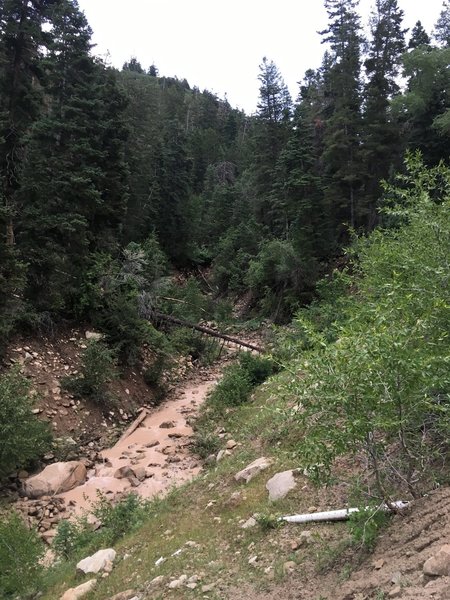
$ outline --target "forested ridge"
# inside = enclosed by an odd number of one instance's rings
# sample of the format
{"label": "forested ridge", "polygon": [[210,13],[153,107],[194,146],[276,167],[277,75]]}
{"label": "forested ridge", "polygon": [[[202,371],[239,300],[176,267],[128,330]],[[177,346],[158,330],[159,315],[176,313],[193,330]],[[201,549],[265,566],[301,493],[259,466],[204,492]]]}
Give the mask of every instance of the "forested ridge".
{"label": "forested ridge", "polygon": [[135,277],[126,277],[127,263],[143,259],[147,287],[173,268],[192,272],[208,266],[215,295],[234,297],[249,291],[249,308],[283,322],[314,297],[315,284],[339,259],[353,232],[369,232],[381,221],[378,209],[384,200],[381,182],[401,170],[406,149],[419,149],[427,166],[448,158],[449,85],[449,6],[445,2],[432,39],[419,22],[410,33],[402,25],[403,15],[395,0],[379,0],[373,4],[369,39],[364,39],[356,1],[325,0],[330,25],[320,34],[326,47],[321,68],[305,73],[297,99],[293,102],[276,64],[264,57],[259,68],[260,94],[256,115],[247,116],[210,92],[191,87],[187,81],[161,76],[154,64],[146,71],[134,57],[118,72],[94,56],[89,25],[74,0],[3,0],[1,9],[0,136],[1,209],[0,214],[0,321],[2,345],[17,330],[51,327],[64,319],[89,319],[103,327],[117,310],[128,311],[130,320],[140,291]]}

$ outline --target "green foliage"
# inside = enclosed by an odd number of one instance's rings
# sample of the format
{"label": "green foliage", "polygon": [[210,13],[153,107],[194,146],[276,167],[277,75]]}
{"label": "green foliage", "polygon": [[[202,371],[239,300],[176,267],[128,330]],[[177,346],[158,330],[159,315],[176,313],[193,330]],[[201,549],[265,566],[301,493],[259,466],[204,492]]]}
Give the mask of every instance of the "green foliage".
{"label": "green foliage", "polygon": [[57,533],[53,543],[53,547],[58,556],[65,559],[77,558],[83,552],[94,552],[102,547],[112,545],[127,534],[137,528],[148,516],[148,505],[138,495],[130,493],[115,504],[98,492],[98,501],[91,506],[91,511],[102,525],[96,531],[88,521],[86,515],[70,521],[64,520],[59,523]]}
{"label": "green foliage", "polygon": [[43,567],[40,562],[45,552],[44,544],[38,535],[36,531],[28,529],[20,516],[16,512],[0,518],[0,596],[5,599],[18,597],[23,598],[38,591],[40,581],[43,571]]}
{"label": "green foliage", "polygon": [[256,516],[256,520],[262,531],[267,532],[278,528],[282,526],[283,522],[279,520],[278,516],[268,513],[260,513]]}
{"label": "green foliage", "polygon": [[205,424],[201,427],[195,428],[195,435],[193,443],[193,451],[201,457],[199,458],[205,459],[212,455],[216,455],[219,450],[221,449],[223,442],[219,436],[212,431]]}
{"label": "green foliage", "polygon": [[30,383],[17,371],[17,368],[0,375],[0,479],[9,474],[15,469],[26,466],[37,459],[49,449],[51,442],[51,434],[46,423],[40,422],[32,412],[33,405],[30,395]]}
{"label": "green foliage", "polygon": [[[399,488],[415,496],[432,483],[430,479],[433,465],[446,456],[450,414],[448,281],[450,275],[447,257],[450,253],[449,197],[447,193],[436,202],[422,184],[426,171],[417,162],[417,157],[410,157],[407,162],[410,172],[399,188],[391,188],[390,195],[398,201],[387,211],[392,215],[402,215],[404,224],[401,228],[375,232],[367,239],[361,239],[355,248],[358,260],[354,265],[353,298],[344,305],[345,318],[335,325],[331,342],[322,335],[300,362],[301,379],[292,379],[291,392],[296,394],[302,408],[298,417],[305,434],[299,444],[299,451],[306,465],[326,480],[337,455],[364,453],[369,465],[369,477],[373,478],[381,498],[388,499],[393,489]],[[450,172],[444,165],[434,169],[434,175],[447,182],[446,189],[450,183]]]}
{"label": "green foliage", "polygon": [[278,370],[276,365],[273,360],[265,356],[257,355],[248,352],[240,353],[239,360],[239,364],[242,370],[247,374],[250,381],[253,386],[259,385]]}
{"label": "green foliage", "polygon": [[116,360],[114,353],[105,343],[99,340],[89,340],[86,347],[81,356],[80,375],[67,377],[63,382],[64,387],[69,391],[79,397],[87,397],[102,405],[106,400],[107,384],[113,379],[117,377]]}
{"label": "green foliage", "polygon": [[384,511],[378,506],[361,506],[358,511],[350,514],[348,525],[353,544],[359,548],[370,551],[374,549],[376,542],[381,530],[388,524],[391,516],[388,512]]}

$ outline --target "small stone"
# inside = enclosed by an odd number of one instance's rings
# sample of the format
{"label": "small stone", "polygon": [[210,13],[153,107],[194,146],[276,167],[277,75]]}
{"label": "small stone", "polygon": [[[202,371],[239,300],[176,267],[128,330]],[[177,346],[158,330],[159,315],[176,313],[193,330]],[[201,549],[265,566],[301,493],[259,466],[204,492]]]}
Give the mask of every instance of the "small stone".
{"label": "small stone", "polygon": [[96,583],[96,579],[92,579],[80,585],[75,588],[71,588],[64,593],[60,600],[78,600],[86,595],[95,587]]}
{"label": "small stone", "polygon": [[297,564],[293,561],[288,561],[283,564],[283,571],[286,575],[287,574],[293,573],[296,568]]}
{"label": "small stone", "polygon": [[257,459],[248,465],[242,470],[235,475],[235,480],[238,482],[243,482],[248,483],[257,475],[261,472],[266,469],[271,465],[272,461],[264,457],[260,457],[262,458]]}
{"label": "small stone", "polygon": [[399,585],[401,581],[402,576],[401,572],[397,571],[399,572],[395,572],[391,578],[391,583],[395,585]]}
{"label": "small stone", "polygon": [[384,566],[385,562],[385,560],[384,559],[380,559],[376,561],[373,564],[374,569],[379,570]]}
{"label": "small stone", "polygon": [[257,524],[257,522],[255,518],[254,517],[250,517],[241,527],[243,529],[249,529],[256,526]]}
{"label": "small stone", "polygon": [[154,587],[155,587],[163,583],[164,579],[164,576],[162,575],[156,577],[149,582],[149,586]]}
{"label": "small stone", "polygon": [[173,428],[175,427],[175,423],[172,421],[165,421],[161,423],[159,427],[164,429]]}
{"label": "small stone", "polygon": [[230,450],[235,448],[237,446],[237,442],[235,440],[231,439],[232,440],[228,440],[226,444],[226,449]]}
{"label": "small stone", "polygon": [[202,593],[207,593],[213,590],[215,586],[214,582],[213,584],[211,584],[203,585],[201,589]]}
{"label": "small stone", "polygon": [[248,564],[253,566],[257,563],[258,559],[258,556],[256,555],[254,556],[253,556],[248,560]]}
{"label": "small stone", "polygon": [[397,585],[389,592],[388,597],[391,598],[395,598],[400,596],[402,592],[400,585]]}

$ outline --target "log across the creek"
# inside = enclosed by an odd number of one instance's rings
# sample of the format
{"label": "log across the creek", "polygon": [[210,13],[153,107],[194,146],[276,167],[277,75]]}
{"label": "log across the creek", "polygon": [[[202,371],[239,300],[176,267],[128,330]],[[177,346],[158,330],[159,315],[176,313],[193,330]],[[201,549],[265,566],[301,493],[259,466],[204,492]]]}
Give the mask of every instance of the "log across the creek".
{"label": "log across the creek", "polygon": [[156,320],[163,321],[177,325],[193,329],[209,336],[224,340],[260,353],[264,353],[263,349],[253,344],[230,335],[218,332],[208,327],[189,322],[170,315],[154,311],[152,317]]}

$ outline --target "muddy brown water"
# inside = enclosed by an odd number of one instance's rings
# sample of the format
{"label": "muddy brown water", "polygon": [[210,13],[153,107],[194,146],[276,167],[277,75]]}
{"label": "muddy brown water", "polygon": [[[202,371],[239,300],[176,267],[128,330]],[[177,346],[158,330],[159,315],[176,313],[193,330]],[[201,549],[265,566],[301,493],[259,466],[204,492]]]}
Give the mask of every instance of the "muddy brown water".
{"label": "muddy brown water", "polygon": [[[97,463],[88,473],[88,479],[84,484],[57,496],[64,499],[67,507],[75,514],[80,514],[89,509],[98,499],[98,491],[104,494],[111,500],[121,494],[133,491],[144,499],[149,499],[194,478],[202,470],[199,461],[189,449],[194,431],[188,422],[189,417],[195,416],[210,390],[217,382],[217,376],[210,375],[207,380],[200,382],[188,382],[181,387],[174,399],[168,401],[146,417],[132,433],[112,447],[101,452],[102,461]],[[127,477],[119,479],[114,476],[118,469],[127,466],[136,469],[145,470],[146,478],[135,488]]]}

